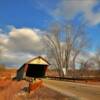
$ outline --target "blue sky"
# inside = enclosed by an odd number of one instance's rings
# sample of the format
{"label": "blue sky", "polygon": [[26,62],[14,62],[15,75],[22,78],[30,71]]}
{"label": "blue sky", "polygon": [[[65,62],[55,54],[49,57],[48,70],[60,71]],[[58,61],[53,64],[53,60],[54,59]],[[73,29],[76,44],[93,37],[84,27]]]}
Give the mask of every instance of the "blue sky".
{"label": "blue sky", "polygon": [[[0,0],[0,27],[1,47],[0,47],[3,53],[1,59],[2,57],[1,63],[5,63],[8,62],[8,64],[9,64],[13,63],[10,61],[13,59],[15,59],[13,62],[17,63],[19,63],[15,61],[17,58],[18,56],[16,55],[23,55],[25,56],[24,59],[22,59],[20,60],[24,62],[28,57],[31,57],[30,50],[31,52],[30,48],[28,51],[29,51],[26,56],[25,55],[25,53],[19,52],[17,52],[23,50],[22,49],[17,51],[16,49],[12,50],[12,46],[14,46],[15,45],[11,43],[14,42],[16,41],[14,40],[20,39],[17,34],[21,33],[23,37],[26,38],[25,36],[30,40],[29,43],[32,42],[35,46],[35,44],[31,41],[31,36],[35,35],[34,36],[35,39],[32,38],[34,41],[35,42],[39,42],[39,39],[37,38],[42,38],[38,35],[40,34],[47,30],[50,25],[55,22],[57,22],[61,24],[66,23],[70,20],[75,24],[77,25],[83,22],[86,22],[87,25],[86,30],[87,33],[91,39],[92,46],[93,47],[89,50],[95,52],[95,48],[100,45],[100,4],[99,0],[56,0]],[[8,59],[11,54],[12,54],[11,60],[7,61],[9,60]],[[28,36],[25,34],[30,34],[30,36]],[[17,43],[18,47],[21,47]],[[4,61],[4,60],[6,56],[6,61]],[[22,44],[24,43],[21,40]],[[27,32],[27,33],[24,32],[28,31]],[[20,61],[19,65],[21,63]],[[16,51],[16,54],[13,53],[15,53]],[[6,40],[6,44],[5,42]]]}
{"label": "blue sky", "polygon": [[13,25],[17,27],[29,27],[33,28],[34,27],[38,28],[43,29],[47,28],[47,26],[52,20],[53,19],[48,12],[47,10],[49,7],[51,11],[53,7],[54,8],[57,3],[56,1],[60,1],[58,0],[38,0],[40,1],[36,0],[8,0],[10,1],[4,0],[0,0],[0,18],[1,16],[0,20],[1,18],[0,23],[0,27],[5,27],[7,25]]}

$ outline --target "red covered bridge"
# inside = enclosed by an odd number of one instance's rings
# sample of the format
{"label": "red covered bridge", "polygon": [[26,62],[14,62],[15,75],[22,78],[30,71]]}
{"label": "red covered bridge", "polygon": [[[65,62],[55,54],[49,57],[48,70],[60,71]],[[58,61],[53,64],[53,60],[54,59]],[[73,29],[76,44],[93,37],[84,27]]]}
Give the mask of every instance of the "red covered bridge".
{"label": "red covered bridge", "polygon": [[36,78],[40,77],[44,77],[45,75],[46,70],[49,65],[50,65],[48,61],[42,57],[40,56],[37,57],[32,59],[22,65],[22,67],[20,67],[17,71],[17,77],[16,75],[17,80],[21,80],[27,76],[28,77],[32,77]]}

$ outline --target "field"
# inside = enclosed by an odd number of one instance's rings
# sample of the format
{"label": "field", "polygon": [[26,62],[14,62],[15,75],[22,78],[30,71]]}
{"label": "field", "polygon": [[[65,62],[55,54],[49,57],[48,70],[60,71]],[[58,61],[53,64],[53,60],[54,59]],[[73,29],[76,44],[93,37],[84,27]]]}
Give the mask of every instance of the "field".
{"label": "field", "polygon": [[[28,91],[29,84],[28,82],[24,80],[20,81],[12,80],[12,76],[13,78],[16,74],[16,70],[14,69],[8,69],[10,70],[0,71],[0,100],[82,100],[80,99],[85,100],[99,100],[100,96],[100,82],[84,82],[79,81],[73,82],[67,82],[54,80],[46,79],[43,80],[43,84],[38,88],[33,91],[32,90],[29,94]],[[86,84],[84,86],[83,82],[84,83]],[[86,99],[87,98],[89,99]]]}
{"label": "field", "polygon": [[3,72],[0,72],[0,100],[67,100],[66,98],[68,97],[64,95],[51,89],[46,87],[47,86],[42,85],[42,86],[35,90],[30,93],[28,93],[28,86],[29,86],[28,82],[23,80],[21,81],[12,80],[11,77],[11,75],[14,75],[16,71],[14,70],[8,70],[7,72],[7,70]]}

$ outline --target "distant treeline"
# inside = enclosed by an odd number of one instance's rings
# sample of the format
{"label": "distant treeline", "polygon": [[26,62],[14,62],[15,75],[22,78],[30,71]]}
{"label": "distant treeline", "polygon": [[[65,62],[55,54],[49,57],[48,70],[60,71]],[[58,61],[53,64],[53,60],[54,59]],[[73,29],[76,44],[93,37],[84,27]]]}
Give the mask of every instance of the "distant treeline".
{"label": "distant treeline", "polygon": [[0,71],[2,71],[6,70],[6,66],[4,64],[0,64]]}
{"label": "distant treeline", "polygon": [[[65,76],[66,77],[80,78],[81,77],[97,77],[98,78],[99,77],[100,79],[100,70],[68,70]],[[58,72],[55,70],[48,70],[47,72],[47,76],[59,76]]]}

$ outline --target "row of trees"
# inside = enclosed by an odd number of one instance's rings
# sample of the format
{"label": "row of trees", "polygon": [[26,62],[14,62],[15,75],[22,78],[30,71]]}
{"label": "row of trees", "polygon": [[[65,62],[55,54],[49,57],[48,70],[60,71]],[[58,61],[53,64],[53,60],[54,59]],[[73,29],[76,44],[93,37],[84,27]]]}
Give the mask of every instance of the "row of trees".
{"label": "row of trees", "polygon": [[[74,72],[76,65],[75,67],[76,62],[81,54],[82,53],[84,53],[87,48],[90,47],[90,42],[89,42],[90,40],[87,33],[85,31],[84,25],[76,26],[72,25],[74,24],[69,24],[67,25],[62,28],[61,26],[55,25],[52,27],[50,33],[47,34],[45,38],[46,40],[47,51],[48,51],[47,53],[48,57],[50,60],[53,66],[55,66],[59,74],[59,76],[60,76],[64,77],[66,73],[64,73],[64,69],[65,69],[67,73],[68,68],[71,68]],[[88,59],[82,62],[82,60],[80,61],[81,67],[79,68],[88,68],[87,65],[88,65],[90,61],[90,58]],[[93,60],[98,64],[100,65],[100,52],[98,52],[99,54],[95,54],[97,55],[93,58],[91,58]]]}

